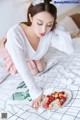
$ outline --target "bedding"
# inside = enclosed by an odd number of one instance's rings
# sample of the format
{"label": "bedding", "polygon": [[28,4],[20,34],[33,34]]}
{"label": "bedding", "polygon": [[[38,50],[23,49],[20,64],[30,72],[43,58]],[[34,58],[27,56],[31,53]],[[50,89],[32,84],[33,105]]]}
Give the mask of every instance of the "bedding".
{"label": "bedding", "polygon": [[9,75],[9,73],[7,72],[5,63],[1,55],[0,56],[0,85],[5,79],[6,81],[6,79]]}
{"label": "bedding", "polygon": [[9,75],[6,79],[1,85],[0,83],[0,112],[2,117],[3,113],[7,114],[7,116],[8,120],[80,120],[80,38],[75,38],[74,40],[73,38],[73,43],[75,50],[75,52],[71,55],[70,56],[62,52],[61,52],[54,48],[50,48],[48,54],[47,53],[45,57],[47,57],[49,64],[51,59],[57,61],[57,64],[54,65],[49,69],[42,74],[38,75],[39,76],[34,77],[39,87],[40,86],[43,90],[53,87],[51,88],[57,89],[55,88],[68,89],[72,91],[72,99],[69,104],[68,104],[64,107],[57,110],[51,109],[53,110],[44,110],[40,108],[37,110],[34,109],[30,106],[29,101],[26,101],[25,105],[24,103],[23,105],[23,101],[19,104],[9,103],[10,98],[17,88],[23,81],[19,75],[13,76]]}
{"label": "bedding", "polygon": [[68,16],[67,16],[61,21],[59,22],[64,25],[67,31],[71,33],[71,34],[75,33],[79,33],[79,29],[80,30],[72,18]]}
{"label": "bedding", "polygon": [[73,14],[69,16],[67,16],[61,21],[59,22],[64,25],[66,30],[69,32],[70,32],[72,38],[80,37],[80,14],[78,13],[74,14]]}

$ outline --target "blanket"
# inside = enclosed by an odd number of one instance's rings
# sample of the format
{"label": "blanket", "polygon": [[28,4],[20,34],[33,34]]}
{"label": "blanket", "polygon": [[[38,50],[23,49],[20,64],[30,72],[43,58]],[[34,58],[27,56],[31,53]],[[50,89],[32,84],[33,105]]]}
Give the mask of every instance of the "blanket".
{"label": "blanket", "polygon": [[[9,75],[6,79],[0,86],[0,109],[1,117],[7,118],[10,120],[80,120],[80,38],[75,38],[74,40],[73,38],[73,43],[75,50],[73,54],[71,55],[70,56],[54,48],[50,48],[48,54],[46,55],[48,59],[49,63],[50,61],[50,59],[57,61],[57,64],[54,65],[49,69],[42,74],[35,77],[35,82],[37,82],[37,85],[43,89],[54,88],[54,89],[59,88],[64,89],[68,89],[73,92],[71,93],[73,94],[72,99],[69,104],[62,108],[57,110],[51,109],[53,110],[46,110],[40,109],[36,110],[31,107],[27,101],[25,104],[19,103],[21,104],[9,104],[8,100],[9,101],[12,95],[15,91],[16,89],[23,81],[21,77],[17,75],[18,76],[13,76]],[[25,96],[26,95],[22,96],[21,101],[25,97]]]}

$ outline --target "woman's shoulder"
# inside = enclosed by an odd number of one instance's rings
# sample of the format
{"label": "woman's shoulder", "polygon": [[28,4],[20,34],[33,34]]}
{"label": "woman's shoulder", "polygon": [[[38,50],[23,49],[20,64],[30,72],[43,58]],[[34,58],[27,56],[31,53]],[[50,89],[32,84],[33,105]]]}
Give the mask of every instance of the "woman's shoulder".
{"label": "woman's shoulder", "polygon": [[8,34],[13,34],[17,35],[25,33],[24,32],[25,25],[27,28],[26,22],[22,22],[18,24],[16,24],[9,29],[7,33]]}
{"label": "woman's shoulder", "polygon": [[17,24],[13,26],[8,30],[7,35],[7,43],[13,44],[12,43],[18,44],[22,44],[23,42],[22,36],[21,33],[22,31],[19,24]]}
{"label": "woman's shoulder", "polygon": [[16,33],[16,30],[17,32],[19,28],[19,24],[16,24],[14,25],[10,28],[9,29],[7,32],[7,34]]}

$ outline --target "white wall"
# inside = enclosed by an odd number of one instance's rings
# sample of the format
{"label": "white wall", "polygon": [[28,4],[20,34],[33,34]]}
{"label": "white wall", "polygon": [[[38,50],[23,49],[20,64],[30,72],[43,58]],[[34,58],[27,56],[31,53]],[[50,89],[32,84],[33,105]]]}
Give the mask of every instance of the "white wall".
{"label": "white wall", "polygon": [[58,14],[58,16],[66,12],[76,6],[75,4],[71,5],[73,4],[68,4],[66,5],[65,3],[64,5],[60,5],[57,10]]}
{"label": "white wall", "polygon": [[[15,24],[21,22],[21,21],[25,21],[27,18],[26,17],[27,9],[29,5],[31,2],[30,1],[32,0],[0,0],[0,37],[1,39],[3,35],[6,31],[7,32],[8,29]],[[71,5],[60,5],[58,8],[58,15],[59,15],[70,9],[76,5],[69,4]]]}
{"label": "white wall", "polygon": [[[58,16],[64,13],[73,8],[77,5],[79,4],[68,4],[70,3],[63,4],[59,3],[61,4],[58,3],[54,5],[57,5],[58,9],[57,8]],[[80,1],[80,0],[54,0],[59,2],[60,1],[64,2],[65,1],[76,1],[74,2],[79,1]]]}
{"label": "white wall", "polygon": [[8,29],[15,24],[21,22],[21,21],[25,21],[26,19],[27,7],[29,6],[30,2],[25,2],[27,1],[31,1],[29,0],[0,0],[0,39],[2,37],[5,32],[7,32]]}

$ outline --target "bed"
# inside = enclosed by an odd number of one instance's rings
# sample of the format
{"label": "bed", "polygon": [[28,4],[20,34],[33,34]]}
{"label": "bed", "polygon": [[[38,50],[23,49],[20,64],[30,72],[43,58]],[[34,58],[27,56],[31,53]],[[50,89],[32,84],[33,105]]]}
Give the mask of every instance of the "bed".
{"label": "bed", "polygon": [[[44,56],[47,58],[47,64],[53,61],[54,64],[48,70],[42,74],[35,77],[35,80],[40,87],[44,89],[51,88],[51,87],[56,88],[63,88],[71,90],[73,95],[71,100],[69,104],[62,108],[57,110],[44,110],[40,109],[36,110],[31,107],[27,102],[24,105],[23,103],[19,104],[7,104],[7,103],[9,100],[11,95],[15,90],[20,83],[21,82],[23,81],[19,75],[13,76],[9,75],[6,70],[6,76],[2,82],[0,84],[0,118],[6,118],[9,120],[80,120],[80,39],[79,37],[73,39],[73,43],[75,50],[73,54],[69,56],[66,54],[54,48],[50,48],[47,55]],[[4,70],[5,69],[4,61],[0,57],[0,66],[1,72],[0,73],[3,73],[4,76],[5,72]],[[1,69],[1,68],[3,68],[4,67],[4,69]],[[1,76],[3,74],[0,74],[0,75]]]}
{"label": "bed", "polygon": [[[28,100],[27,99],[25,105],[23,101],[20,102],[22,103],[15,102],[10,100],[11,96],[16,90],[19,85],[23,82],[22,78],[18,75],[12,76],[6,71],[6,67],[4,61],[0,55],[0,119],[15,120],[80,120],[80,27],[76,26],[74,22],[74,27],[72,26],[72,28],[67,30],[71,33],[73,29],[77,31],[73,31],[72,37],[77,37],[73,39],[73,43],[75,50],[73,54],[71,55],[70,56],[54,48],[50,48],[48,52],[49,53],[45,55],[46,61],[48,68],[44,73],[39,75],[35,77],[34,78],[38,85],[39,86],[44,90],[50,88],[52,88],[57,89],[55,88],[67,89],[71,90],[72,94],[72,98],[69,104],[68,104],[64,107],[58,110],[46,110],[40,109],[36,110],[31,107]],[[70,20],[72,24],[72,21],[69,17],[66,18],[66,22]],[[63,23],[63,22],[65,23],[65,20],[61,22]],[[1,43],[3,41],[0,41],[0,45]],[[80,25],[79,23],[78,25]],[[74,19],[74,16],[73,17]]]}

